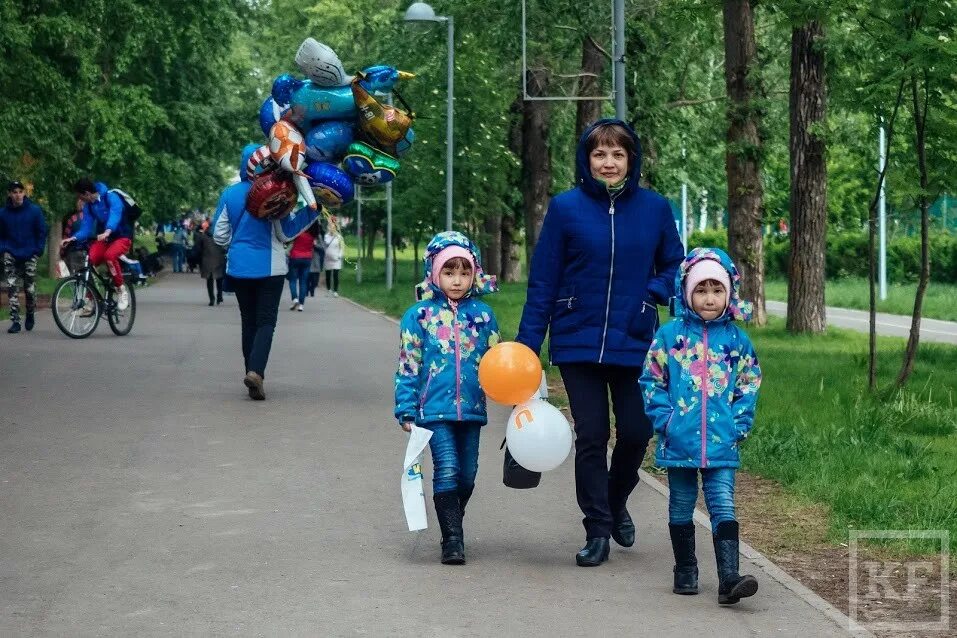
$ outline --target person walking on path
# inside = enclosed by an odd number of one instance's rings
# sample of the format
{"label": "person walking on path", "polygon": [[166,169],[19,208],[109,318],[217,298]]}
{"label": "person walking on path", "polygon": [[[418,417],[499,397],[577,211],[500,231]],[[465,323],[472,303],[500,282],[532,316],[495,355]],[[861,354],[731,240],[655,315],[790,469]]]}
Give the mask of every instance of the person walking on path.
{"label": "person walking on path", "polygon": [[344,249],[344,242],[341,234],[330,229],[324,236],[323,241],[323,245],[325,253],[324,260],[324,269],[326,273],[326,282],[327,294],[334,297],[338,297],[340,271],[343,265]]}
{"label": "person walking on path", "polygon": [[319,226],[315,225],[308,230],[313,237],[313,252],[309,272],[308,291],[310,297],[315,297],[315,292],[318,285],[323,266],[325,250],[321,239],[324,234]]}
{"label": "person walking on path", "polygon": [[[644,358],[658,323],[657,305],[668,305],[674,275],[684,255],[667,199],[639,185],[641,151],[638,136],[621,120],[600,120],[585,131],[577,148],[576,187],[551,199],[531,264],[526,302],[516,340],[538,353],[548,330],[551,362],[558,365],[567,390],[576,433],[575,476],[578,503],[584,514],[586,545],[575,557],[579,566],[598,566],[609,557],[609,536],[626,548],[635,543],[635,527],[625,505],[638,480],[638,470],[653,429],[645,413],[638,382]],[[606,450],[610,437],[609,390],[616,419],[616,441],[609,469]]]}
{"label": "person walking on path", "polygon": [[227,249],[227,265],[226,274],[236,295],[241,314],[242,334],[242,349],[246,373],[243,382],[253,400],[265,400],[264,380],[286,274],[288,269],[283,243],[292,241],[318,218],[320,211],[304,208],[280,220],[258,219],[245,209],[246,198],[251,186],[245,170],[246,162],[259,146],[251,144],[244,148],[239,169],[241,181],[226,188],[220,198],[215,215],[213,236],[216,243]]}
{"label": "person walking on path", "polygon": [[175,226],[172,243],[173,273],[182,273],[186,255],[186,246],[188,234],[184,219],[179,221]]}
{"label": "person walking on path", "polygon": [[675,561],[673,591],[678,594],[698,594],[698,581],[693,514],[697,498],[699,473],[710,517],[719,581],[719,604],[733,604],[756,593],[759,585],[754,577],[739,575],[739,531],[734,502],[735,469],[739,466],[739,444],[746,439],[753,425],[762,372],[754,348],[746,333],[733,322],[749,318],[752,304],[740,300],[740,276],[728,255],[717,248],[695,248],[684,260],[675,281],[674,319],[655,333],[640,380],[647,412],[658,436],[656,463],[667,470],[669,486],[669,529]]}
{"label": "person walking on path", "polygon": [[200,256],[200,275],[205,280],[209,301],[209,307],[223,303],[223,281],[225,274],[226,254],[222,247],[213,240],[212,229],[207,225],[206,229],[196,234],[195,240]]}
{"label": "person walking on path", "polygon": [[312,263],[315,234],[318,222],[316,222],[294,240],[289,253],[289,283],[292,302],[290,309],[302,312],[304,308],[304,301],[308,291],[309,271]]}
{"label": "person walking on path", "polygon": [[431,430],[430,448],[434,467],[433,500],[442,535],[441,563],[462,565],[465,561],[463,522],[464,510],[473,492],[477,472],[481,427],[487,423],[486,397],[478,382],[478,368],[481,357],[500,340],[497,321],[491,308],[478,297],[496,291],[495,278],[483,273],[478,249],[463,234],[449,231],[436,235],[428,245],[425,260],[425,279],[415,289],[419,301],[405,312],[400,325],[400,350],[395,382],[395,416],[404,430],[410,432],[413,424]]}
{"label": "person walking on path", "polygon": [[26,301],[26,313],[24,326],[28,332],[34,328],[36,307],[36,276],[37,262],[46,245],[48,229],[42,210],[27,197],[22,183],[14,180],[9,184],[6,205],[0,211],[0,251],[3,257],[4,272],[7,280],[11,324],[7,333],[17,333],[21,331],[21,323],[18,280],[22,280]]}
{"label": "person walking on path", "polygon": [[73,236],[62,241],[61,246],[74,242],[85,242],[95,237],[96,241],[89,246],[89,263],[95,267],[105,262],[118,293],[117,308],[122,311],[129,307],[129,293],[125,284],[119,258],[130,250],[132,244],[133,230],[131,223],[124,216],[125,207],[122,197],[117,193],[112,191],[102,182],[92,182],[88,177],[75,182],[74,190],[84,205],[80,229]]}

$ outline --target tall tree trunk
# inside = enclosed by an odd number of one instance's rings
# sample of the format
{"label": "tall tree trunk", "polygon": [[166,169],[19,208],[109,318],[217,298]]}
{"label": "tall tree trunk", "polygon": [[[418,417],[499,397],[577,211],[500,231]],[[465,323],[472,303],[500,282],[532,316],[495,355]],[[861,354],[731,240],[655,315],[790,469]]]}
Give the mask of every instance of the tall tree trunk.
{"label": "tall tree trunk", "polygon": [[[526,251],[527,263],[531,263],[532,255],[537,242],[549,201],[549,193],[551,182],[551,154],[549,142],[550,116],[550,107],[548,101],[526,101],[523,106],[522,129],[522,177],[526,238]],[[527,84],[530,97],[546,95],[550,75],[547,70],[528,70]]]}
{"label": "tall tree trunk", "polygon": [[925,71],[923,81],[923,97],[916,75],[911,77],[912,98],[915,129],[915,144],[917,155],[920,184],[920,192],[918,200],[921,213],[921,264],[919,278],[916,292],[910,332],[905,350],[903,362],[896,381],[897,387],[903,387],[907,382],[913,370],[919,343],[922,314],[922,305],[930,276],[929,235],[928,169],[926,159],[926,128],[929,93],[930,95],[929,80]]}
{"label": "tall tree trunk", "polygon": [[48,276],[55,279],[57,275],[57,267],[60,257],[60,243],[62,239],[62,228],[60,220],[55,218],[51,222],[49,226],[49,230],[47,250],[48,258]]}
{"label": "tall tree trunk", "polygon": [[754,22],[750,0],[725,0],[723,14],[725,51],[725,74],[728,99],[728,125],[726,159],[729,219],[728,229],[729,249],[741,275],[742,295],[754,302],[754,322],[758,325],[766,324],[762,222],[763,192],[761,182],[759,159],[762,151],[759,133],[760,118],[758,108],[753,102],[756,80],[751,74],[756,52]]}
{"label": "tall tree trunk", "polygon": [[[606,52],[602,50],[589,33],[582,39],[582,52],[581,75],[579,80],[577,93],[578,97],[596,96],[600,94],[601,88],[599,80],[605,68]],[[577,102],[575,137],[574,141],[576,146],[585,129],[600,118],[602,106],[601,101],[582,100]]]}
{"label": "tall tree trunk", "polygon": [[483,227],[485,240],[482,248],[483,268],[487,273],[492,274],[500,278],[502,277],[502,212],[494,208],[486,213]]}
{"label": "tall tree trunk", "polygon": [[868,239],[869,293],[869,345],[868,368],[868,390],[873,393],[877,390],[877,362],[876,303],[877,262],[876,255],[876,239],[878,222],[877,212],[881,191],[886,178],[886,174],[894,133],[894,129],[898,113],[903,101],[904,90],[906,85],[906,78],[901,78],[896,99],[887,127],[884,165],[879,171],[876,189],[869,208]]}
{"label": "tall tree trunk", "polygon": [[788,274],[787,329],[793,333],[823,333],[826,328],[825,292],[825,268],[827,205],[826,143],[820,132],[826,116],[825,56],[822,47],[824,28],[820,22],[813,20],[792,30],[790,81],[790,192],[791,212],[790,243],[791,247]]}
{"label": "tall tree trunk", "polygon": [[520,258],[520,248],[516,239],[516,220],[513,214],[503,214],[501,224],[501,262],[502,280],[506,282],[513,282],[518,281],[521,273]]}

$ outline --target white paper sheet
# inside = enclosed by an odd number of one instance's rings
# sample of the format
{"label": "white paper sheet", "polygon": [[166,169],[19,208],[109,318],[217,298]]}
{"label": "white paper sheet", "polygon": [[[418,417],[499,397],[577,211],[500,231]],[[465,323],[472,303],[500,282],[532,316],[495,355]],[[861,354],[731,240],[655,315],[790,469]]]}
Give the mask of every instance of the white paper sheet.
{"label": "white paper sheet", "polygon": [[409,531],[417,531],[427,528],[426,504],[424,492],[424,484],[421,466],[426,448],[432,435],[430,430],[413,425],[406,448],[402,475],[400,480],[401,494]]}

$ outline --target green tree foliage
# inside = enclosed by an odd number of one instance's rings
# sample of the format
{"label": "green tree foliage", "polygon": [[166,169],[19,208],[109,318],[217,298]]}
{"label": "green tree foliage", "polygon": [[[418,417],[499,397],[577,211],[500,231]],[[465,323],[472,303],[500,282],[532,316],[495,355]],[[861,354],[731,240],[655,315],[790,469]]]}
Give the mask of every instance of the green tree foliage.
{"label": "green tree foliage", "polygon": [[175,0],[160,3],[129,0],[93,0],[81,3],[54,0],[42,2],[17,2],[0,4],[0,145],[0,173],[33,181],[36,195],[59,214],[71,209],[71,184],[78,176],[89,175],[134,194],[150,218],[169,219],[185,208],[209,205],[225,183],[224,166],[237,164],[240,142],[253,134],[257,112],[256,95],[248,59],[238,45],[237,35],[245,30],[249,14],[255,5],[239,0]]}

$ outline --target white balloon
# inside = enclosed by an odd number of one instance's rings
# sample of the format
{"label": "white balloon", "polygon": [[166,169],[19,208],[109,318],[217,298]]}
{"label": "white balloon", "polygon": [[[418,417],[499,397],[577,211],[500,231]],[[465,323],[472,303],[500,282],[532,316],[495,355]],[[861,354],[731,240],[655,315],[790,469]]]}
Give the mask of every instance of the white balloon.
{"label": "white balloon", "polygon": [[310,37],[305,39],[296,53],[295,62],[302,72],[318,86],[326,87],[347,86],[352,80],[352,76],[347,75],[337,54],[328,46]]}
{"label": "white balloon", "polygon": [[506,429],[507,446],[511,454],[518,463],[527,469],[539,472],[544,472],[557,468],[567,457],[572,447],[572,433],[568,421],[558,408],[541,399],[533,399],[515,407],[509,418]]}

